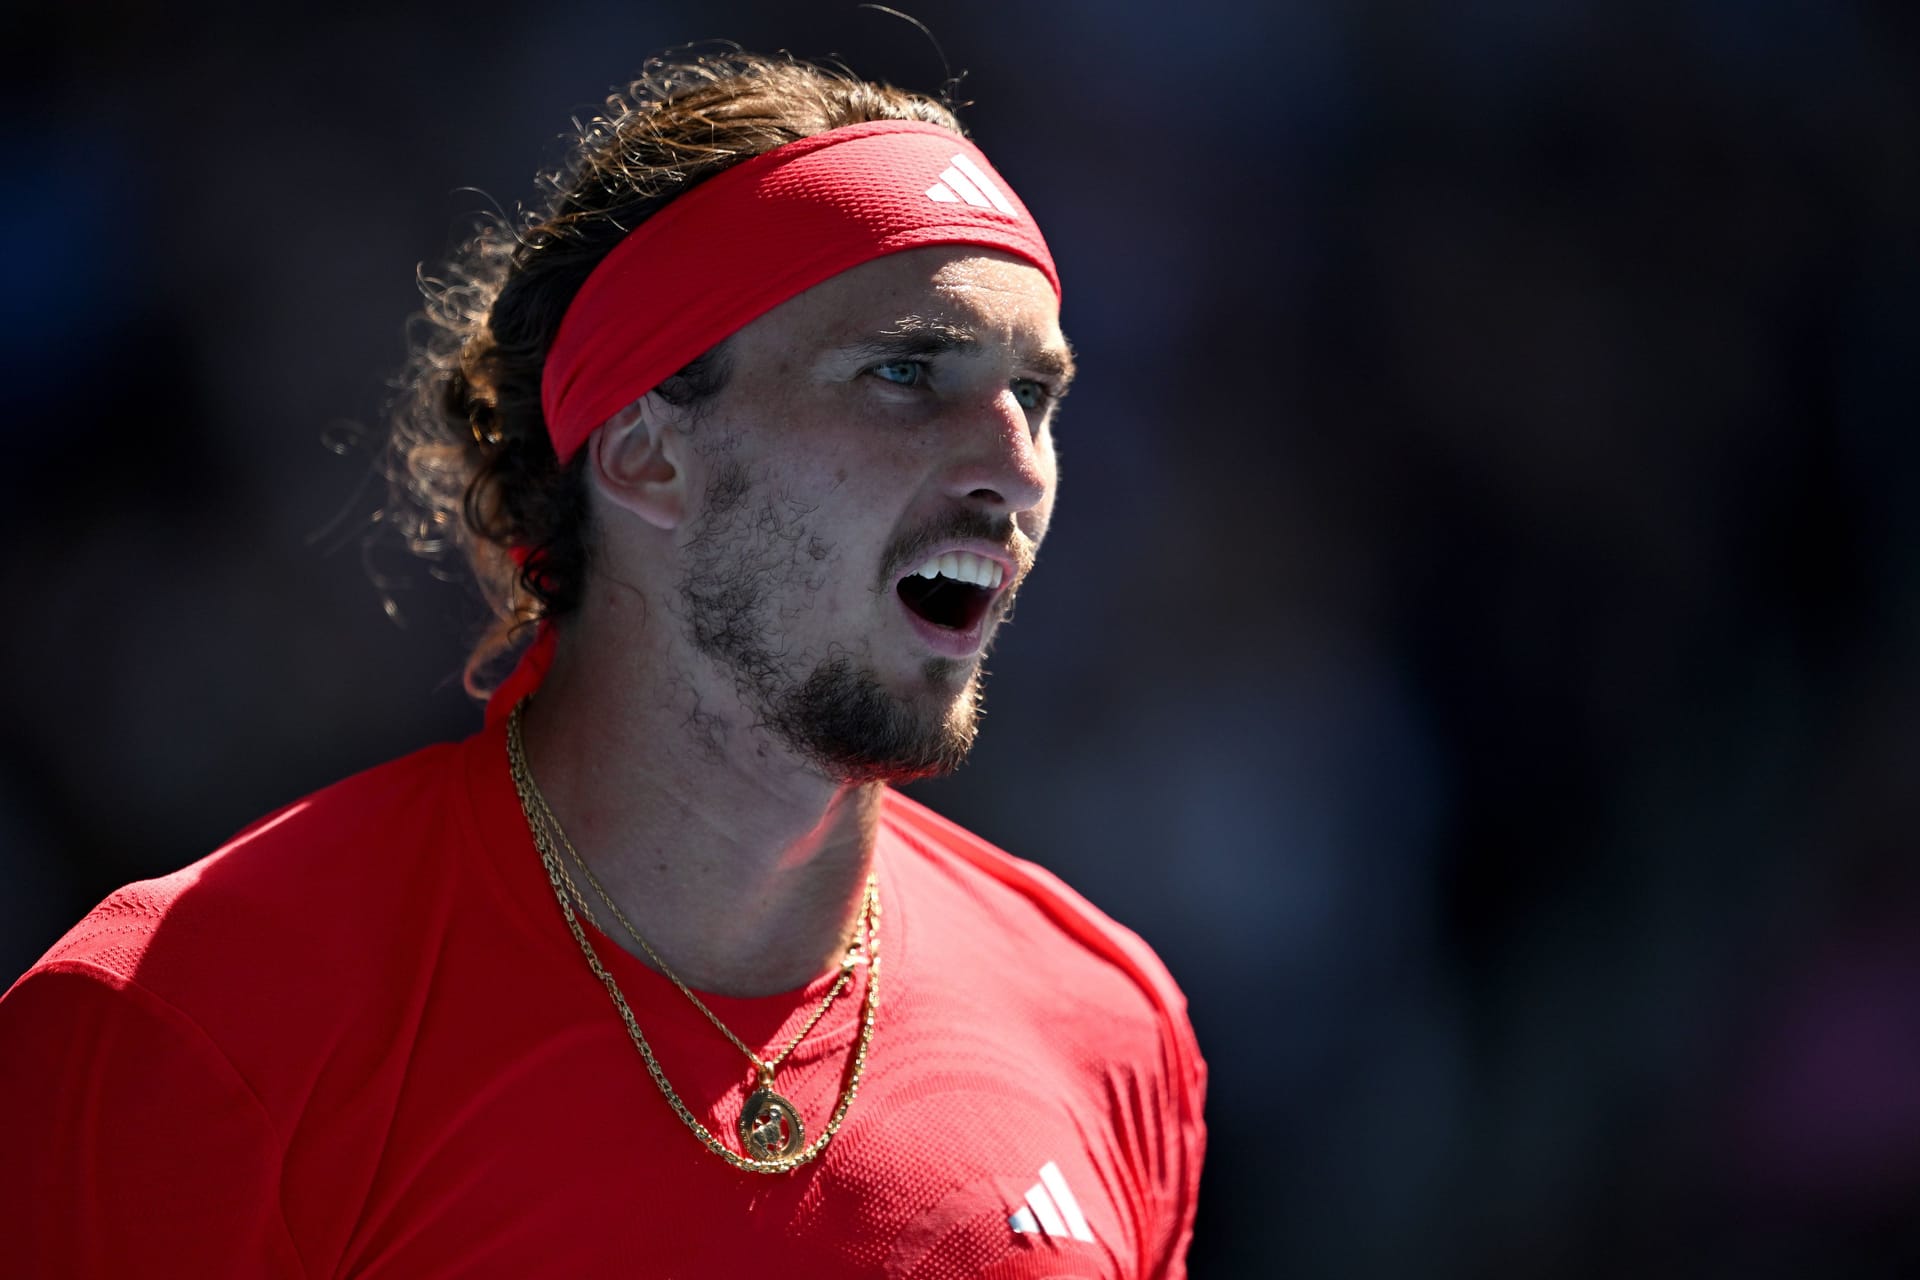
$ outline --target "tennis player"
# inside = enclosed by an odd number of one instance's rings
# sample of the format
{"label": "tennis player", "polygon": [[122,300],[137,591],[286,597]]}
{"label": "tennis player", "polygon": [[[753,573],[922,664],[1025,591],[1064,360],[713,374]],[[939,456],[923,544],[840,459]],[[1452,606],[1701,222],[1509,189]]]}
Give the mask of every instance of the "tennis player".
{"label": "tennis player", "polygon": [[1203,1069],[1178,990],[1149,948],[1055,879],[906,799],[888,785],[954,770],[976,737],[984,656],[1034,565],[1058,487],[1053,425],[1075,365],[1059,323],[1062,280],[1032,214],[943,103],[792,60],[737,56],[658,66],[583,131],[571,160],[523,223],[480,231],[433,288],[392,442],[398,493],[385,519],[466,559],[498,613],[467,669],[477,691],[505,670],[479,733],[375,768],[291,804],[185,870],[115,892],[0,1000],[0,1266],[31,1276],[1175,1277],[1184,1275],[1201,1160]]}

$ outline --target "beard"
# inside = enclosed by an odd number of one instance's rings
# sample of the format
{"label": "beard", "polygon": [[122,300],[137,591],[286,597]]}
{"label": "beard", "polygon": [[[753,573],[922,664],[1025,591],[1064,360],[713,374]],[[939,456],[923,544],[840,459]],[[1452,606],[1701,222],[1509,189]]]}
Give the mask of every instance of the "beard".
{"label": "beard", "polygon": [[[942,714],[923,714],[885,690],[870,667],[858,667],[846,656],[816,663],[802,681],[779,689],[765,715],[767,726],[834,780],[852,784],[881,781],[902,782],[951,773],[964,763],[976,738],[980,704],[980,680],[976,669]],[[937,659],[928,668],[944,668],[957,664]],[[929,670],[929,684],[944,675],[945,671]]]}
{"label": "beard", "polygon": [[[777,494],[757,494],[743,466],[729,459],[717,470],[689,539],[687,571],[679,584],[680,613],[690,644],[733,676],[736,692],[758,723],[829,778],[842,783],[901,782],[951,773],[966,760],[977,734],[982,695],[979,665],[946,658],[930,658],[920,670],[927,693],[912,701],[887,690],[873,666],[863,638],[835,646],[827,656],[790,653],[778,624],[780,617],[806,612],[830,569],[833,549],[805,528],[804,516]],[[799,598],[780,599],[783,588],[797,588]],[[925,544],[940,534],[924,534],[913,540]]]}

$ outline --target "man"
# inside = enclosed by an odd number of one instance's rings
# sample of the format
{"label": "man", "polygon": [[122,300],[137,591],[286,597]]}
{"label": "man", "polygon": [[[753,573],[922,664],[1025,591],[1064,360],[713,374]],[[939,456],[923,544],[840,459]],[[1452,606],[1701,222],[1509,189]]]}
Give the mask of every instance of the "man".
{"label": "man", "polygon": [[1202,1147],[1202,1067],[1177,989],[1146,947],[1040,869],[1008,857],[886,787],[957,767],[974,737],[983,655],[1045,535],[1057,479],[1050,421],[1072,375],[1052,257],[1026,209],[940,103],[797,63],[744,57],[660,69],[588,129],[541,217],[479,235],[434,298],[394,437],[400,499],[422,548],[452,540],[500,608],[469,678],[520,652],[480,734],[352,777],[264,820],[197,865],[111,896],[0,1000],[5,1259],[30,1274],[361,1275],[1183,1276]]}

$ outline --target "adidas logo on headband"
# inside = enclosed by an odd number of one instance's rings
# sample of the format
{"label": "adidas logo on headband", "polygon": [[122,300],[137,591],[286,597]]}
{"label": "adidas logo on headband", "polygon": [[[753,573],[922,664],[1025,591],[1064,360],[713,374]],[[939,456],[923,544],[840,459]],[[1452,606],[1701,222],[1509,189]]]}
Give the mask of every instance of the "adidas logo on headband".
{"label": "adidas logo on headband", "polygon": [[993,208],[1010,217],[1018,217],[1016,210],[989,176],[965,154],[955,154],[937,182],[926,191],[927,197],[935,202],[952,203],[961,201],[979,208]]}
{"label": "adidas logo on headband", "polygon": [[[660,209],[617,243],[581,285],[555,334],[541,376],[541,402],[557,460],[566,463],[601,424],[720,340],[807,288],[879,256],[923,246],[979,245],[1016,256],[1039,268],[1059,295],[1058,275],[1045,242],[1010,187],[977,149],[946,128],[918,121],[882,119],[805,137],[732,165]],[[920,176],[938,170],[938,182],[919,189]]]}

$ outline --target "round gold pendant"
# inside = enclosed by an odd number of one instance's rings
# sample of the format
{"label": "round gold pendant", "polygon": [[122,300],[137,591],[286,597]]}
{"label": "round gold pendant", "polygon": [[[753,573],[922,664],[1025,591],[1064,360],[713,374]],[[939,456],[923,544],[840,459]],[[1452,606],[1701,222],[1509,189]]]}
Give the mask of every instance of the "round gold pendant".
{"label": "round gold pendant", "polygon": [[804,1126],[795,1108],[787,1099],[763,1085],[748,1097],[739,1121],[738,1130],[742,1145],[751,1157],[762,1160],[779,1159],[794,1155],[803,1148],[805,1140]]}

